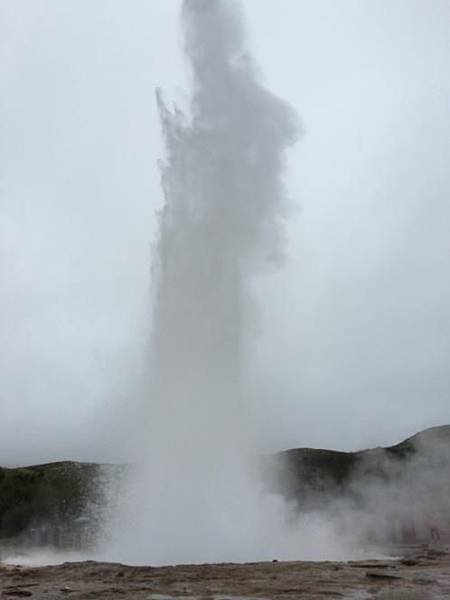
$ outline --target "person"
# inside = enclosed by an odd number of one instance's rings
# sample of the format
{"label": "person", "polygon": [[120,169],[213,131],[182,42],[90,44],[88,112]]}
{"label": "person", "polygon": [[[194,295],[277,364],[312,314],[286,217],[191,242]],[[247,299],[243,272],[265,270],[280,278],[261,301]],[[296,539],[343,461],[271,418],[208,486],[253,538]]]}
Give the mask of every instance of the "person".
{"label": "person", "polygon": [[410,544],[416,544],[417,540],[416,528],[414,519],[410,516],[405,516],[402,521],[402,533],[403,543]]}
{"label": "person", "polygon": [[438,517],[436,513],[432,512],[431,511],[428,515],[428,521],[430,532],[431,540],[432,542],[436,542],[440,541],[441,537],[440,534]]}

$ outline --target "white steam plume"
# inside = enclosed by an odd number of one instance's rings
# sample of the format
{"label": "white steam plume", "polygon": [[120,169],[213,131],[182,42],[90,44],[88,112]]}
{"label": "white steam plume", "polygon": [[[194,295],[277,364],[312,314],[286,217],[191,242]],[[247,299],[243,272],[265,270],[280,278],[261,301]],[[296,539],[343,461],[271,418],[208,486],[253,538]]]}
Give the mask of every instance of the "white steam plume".
{"label": "white steam plume", "polygon": [[186,35],[186,53],[190,60],[194,78],[190,120],[178,110],[170,112],[158,96],[162,122],[167,148],[167,160],[162,169],[165,203],[161,216],[160,238],[156,258],[157,295],[154,318],[155,387],[160,407],[180,436],[206,435],[223,449],[223,434],[230,440],[231,426],[238,426],[241,389],[251,310],[248,286],[250,275],[268,260],[278,258],[282,254],[281,221],[285,205],[281,173],[284,148],[295,139],[296,131],[295,118],[290,108],[273,96],[259,84],[247,50],[235,2],[187,0],[182,8]]}
{"label": "white steam plume", "polygon": [[184,0],[182,13],[187,53],[194,81],[189,115],[169,109],[157,93],[167,153],[161,172],[165,203],[160,216],[160,235],[154,263],[155,302],[153,319],[152,364],[142,463],[138,465],[121,517],[122,527],[115,542],[121,559],[143,562],[167,562],[271,557],[269,524],[268,505],[261,508],[259,489],[250,474],[251,450],[245,416],[244,385],[252,306],[249,286],[252,275],[268,262],[278,262],[283,253],[283,219],[287,206],[282,179],[284,150],[297,139],[297,119],[290,107],[263,88],[246,47],[238,3],[230,0]]}

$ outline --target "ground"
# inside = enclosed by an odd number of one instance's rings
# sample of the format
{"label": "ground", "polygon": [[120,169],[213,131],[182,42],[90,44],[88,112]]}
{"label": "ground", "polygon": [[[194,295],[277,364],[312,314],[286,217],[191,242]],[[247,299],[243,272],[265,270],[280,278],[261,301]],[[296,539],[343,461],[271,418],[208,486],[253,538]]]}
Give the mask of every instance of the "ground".
{"label": "ground", "polygon": [[450,555],[444,547],[417,546],[402,548],[403,558],[392,560],[341,562],[275,562],[236,564],[185,565],[160,567],[137,567],[90,561],[63,564],[57,566],[29,567],[0,564],[0,597],[12,600],[19,597],[29,597],[35,600],[54,600],[64,598],[72,600],[102,599],[113,600],[169,600],[182,597],[187,600],[285,599],[303,598],[309,600],[339,599],[359,600],[434,600],[450,598]]}

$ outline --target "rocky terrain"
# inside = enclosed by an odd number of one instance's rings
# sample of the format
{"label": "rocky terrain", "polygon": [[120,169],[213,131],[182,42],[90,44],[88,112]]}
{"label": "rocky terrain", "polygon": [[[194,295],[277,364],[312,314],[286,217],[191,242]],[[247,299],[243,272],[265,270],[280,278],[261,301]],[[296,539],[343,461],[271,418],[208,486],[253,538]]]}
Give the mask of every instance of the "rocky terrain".
{"label": "rocky terrain", "polygon": [[361,600],[438,600],[450,597],[450,557],[445,548],[406,547],[394,549],[403,555],[400,559],[356,562],[276,562],[237,564],[185,565],[161,567],[136,567],[90,561],[35,568],[9,565],[0,565],[0,598],[9,599],[27,597],[37,600],[59,600],[66,597],[72,600],[86,600],[92,598],[143,600],[170,600],[174,598],[189,600],[297,599],[316,600],[334,599]]}

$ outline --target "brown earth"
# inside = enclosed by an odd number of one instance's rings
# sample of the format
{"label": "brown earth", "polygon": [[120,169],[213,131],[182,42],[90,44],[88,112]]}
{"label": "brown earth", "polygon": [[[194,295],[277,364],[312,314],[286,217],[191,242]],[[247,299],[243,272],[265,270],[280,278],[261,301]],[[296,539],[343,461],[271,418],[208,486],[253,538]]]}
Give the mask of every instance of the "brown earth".
{"label": "brown earth", "polygon": [[286,599],[302,598],[314,600],[325,599],[430,600],[450,598],[450,555],[444,547],[416,546],[402,549],[404,558],[395,560],[335,562],[267,562],[263,563],[186,565],[159,567],[137,567],[91,561],[40,567],[29,567],[0,564],[0,599],[29,598],[36,600],[54,600],[64,598],[72,600],[92,599],[153,600],[170,600],[174,598],[189,600],[253,600],[257,598]]}

